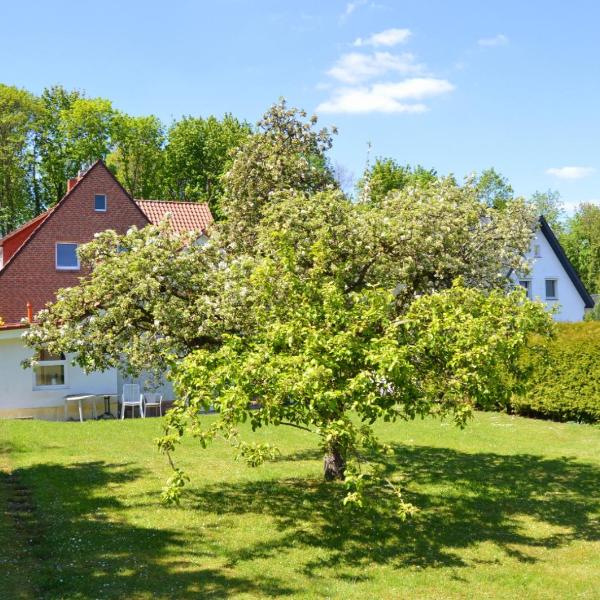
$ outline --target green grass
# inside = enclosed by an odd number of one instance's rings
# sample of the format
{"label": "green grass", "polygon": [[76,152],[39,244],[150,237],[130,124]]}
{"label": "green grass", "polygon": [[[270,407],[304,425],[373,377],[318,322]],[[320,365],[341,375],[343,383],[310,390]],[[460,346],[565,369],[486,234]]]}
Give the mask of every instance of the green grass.
{"label": "green grass", "polygon": [[159,504],[160,489],[170,472],[164,458],[156,453],[154,439],[160,432],[159,419],[78,423],[0,422],[0,598],[128,599],[257,598],[396,598],[400,599],[507,598],[600,598],[600,427],[553,423],[495,414],[479,414],[464,431],[433,420],[379,427],[380,435],[395,448],[387,469],[404,474],[405,496],[421,510],[406,523],[398,521],[391,504],[383,502],[361,514],[341,509],[342,487],[321,482],[321,463],[314,440],[304,432],[283,428],[259,435],[280,445],[282,458],[254,470],[231,460],[232,450],[220,443],[204,451],[188,443],[176,453],[177,461],[193,478],[181,507],[166,508]]}

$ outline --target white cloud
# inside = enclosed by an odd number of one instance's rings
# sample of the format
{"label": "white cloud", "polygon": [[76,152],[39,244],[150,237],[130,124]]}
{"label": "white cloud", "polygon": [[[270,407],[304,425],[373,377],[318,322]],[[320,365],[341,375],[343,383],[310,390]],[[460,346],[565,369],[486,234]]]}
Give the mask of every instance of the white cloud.
{"label": "white cloud", "polygon": [[572,180],[581,179],[591,175],[597,170],[592,167],[570,166],[564,166],[566,167],[554,168],[550,168],[546,170],[547,174],[563,179]]}
{"label": "white cloud", "polygon": [[350,16],[356,9],[359,5],[364,4],[364,2],[348,2],[345,7],[345,9],[343,15],[346,16]]}
{"label": "white cloud", "polygon": [[413,78],[395,83],[376,83],[371,86],[353,87],[347,87],[336,90],[331,98],[318,106],[317,111],[328,113],[345,113],[349,114],[377,112],[386,113],[420,113],[429,109],[424,103],[415,101],[447,93],[453,90],[454,86],[448,80],[433,78]]}
{"label": "white cloud", "polygon": [[[320,112],[353,114],[380,113],[421,113],[429,110],[425,100],[454,91],[454,86],[450,81],[433,76],[424,64],[417,62],[415,55],[409,52],[397,54],[388,51],[356,52],[343,53],[327,72],[331,85],[328,91],[328,97],[315,109]],[[376,33],[365,39],[359,38],[354,42],[354,46],[393,46],[407,41],[412,33],[408,29],[395,28]],[[357,1],[346,6],[350,13],[356,9]],[[319,89],[325,90],[327,86],[320,84]]]}
{"label": "white cloud", "polygon": [[353,45],[357,47],[366,46],[372,46],[377,47],[382,46],[391,47],[401,43],[406,43],[412,34],[409,29],[395,28],[391,28],[372,35],[365,39],[359,37],[355,40]]}
{"label": "white cloud", "polygon": [[386,5],[374,1],[362,0],[353,0],[346,3],[343,11],[339,17],[339,21],[343,23],[358,9],[365,6],[370,9],[383,9],[387,8]]}
{"label": "white cloud", "polygon": [[386,83],[373,85],[373,89],[381,93],[388,94],[396,98],[403,99],[422,99],[428,97],[450,92],[455,88],[448,80],[430,77],[426,78],[413,78],[395,83]]}
{"label": "white cloud", "polygon": [[346,19],[355,12],[357,8],[366,4],[368,0],[355,0],[346,4],[343,12],[340,17],[341,21]]}
{"label": "white cloud", "polygon": [[502,34],[498,34],[492,37],[486,38],[482,38],[477,41],[480,46],[489,47],[500,46],[508,44],[509,39],[506,35]]}
{"label": "white cloud", "polygon": [[335,64],[327,73],[333,78],[347,84],[357,84],[390,72],[404,74],[415,74],[423,71],[423,66],[416,63],[414,55],[410,53],[404,53],[400,55],[395,55],[388,52],[377,52],[373,54],[351,53],[342,55]]}

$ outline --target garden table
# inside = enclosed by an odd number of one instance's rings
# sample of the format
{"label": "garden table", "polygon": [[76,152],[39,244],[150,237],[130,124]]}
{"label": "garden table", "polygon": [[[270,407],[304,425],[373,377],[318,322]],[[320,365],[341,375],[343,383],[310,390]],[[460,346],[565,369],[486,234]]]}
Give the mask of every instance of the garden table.
{"label": "garden table", "polygon": [[85,401],[93,400],[92,405],[92,410],[93,418],[96,419],[96,410],[95,401],[98,395],[94,394],[79,394],[77,395],[68,395],[64,396],[64,406],[65,420],[69,419],[68,418],[68,406],[69,402],[77,402],[78,404],[79,416],[80,422],[83,422],[83,414],[82,403]]}

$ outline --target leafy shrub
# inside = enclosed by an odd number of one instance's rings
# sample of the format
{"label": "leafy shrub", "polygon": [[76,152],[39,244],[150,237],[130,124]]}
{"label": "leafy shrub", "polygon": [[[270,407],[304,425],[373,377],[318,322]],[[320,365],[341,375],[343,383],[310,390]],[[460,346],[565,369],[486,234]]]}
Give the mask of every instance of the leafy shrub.
{"label": "leafy shrub", "polygon": [[530,369],[530,378],[524,392],[512,399],[510,409],[520,414],[547,418],[563,421],[594,422],[600,421],[600,321],[590,321],[581,323],[568,323],[557,324],[556,338],[544,342],[542,357],[536,352],[528,351],[523,358],[524,366]]}
{"label": "leafy shrub", "polygon": [[593,309],[590,310],[586,312],[584,319],[586,321],[600,321],[600,302],[598,301],[597,301]]}

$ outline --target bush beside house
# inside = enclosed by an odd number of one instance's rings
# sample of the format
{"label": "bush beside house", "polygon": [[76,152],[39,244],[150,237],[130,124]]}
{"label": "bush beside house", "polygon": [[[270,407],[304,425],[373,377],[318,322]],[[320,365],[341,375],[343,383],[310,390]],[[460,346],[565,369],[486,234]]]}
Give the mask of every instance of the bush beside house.
{"label": "bush beside house", "polygon": [[586,311],[584,318],[585,321],[600,321],[600,294],[592,294],[592,298],[594,299],[595,306],[590,310]]}
{"label": "bush beside house", "polygon": [[540,360],[539,354],[529,353],[523,359],[531,371],[531,377],[525,393],[512,399],[511,406],[512,411],[523,415],[547,418],[561,421],[600,422],[600,322],[558,323],[556,337],[552,340],[544,342],[544,359]]}

